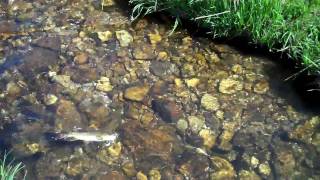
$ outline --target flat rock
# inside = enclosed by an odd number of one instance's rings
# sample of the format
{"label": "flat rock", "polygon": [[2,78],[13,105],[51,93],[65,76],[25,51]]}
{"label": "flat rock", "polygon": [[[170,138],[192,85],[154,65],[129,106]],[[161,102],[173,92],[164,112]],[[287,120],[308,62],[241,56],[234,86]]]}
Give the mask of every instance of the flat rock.
{"label": "flat rock", "polygon": [[219,85],[219,92],[226,94],[233,94],[243,89],[243,83],[237,80],[235,80],[231,78],[226,78],[228,79],[222,79]]}
{"label": "flat rock", "polygon": [[220,105],[218,99],[215,97],[209,94],[204,94],[201,99],[201,103],[202,107],[203,107],[207,110],[211,111],[215,111],[219,109]]}
{"label": "flat rock", "polygon": [[141,101],[146,97],[148,93],[150,88],[148,87],[150,86],[145,85],[143,86],[135,86],[127,88],[124,93],[124,97],[129,100],[136,101]]}

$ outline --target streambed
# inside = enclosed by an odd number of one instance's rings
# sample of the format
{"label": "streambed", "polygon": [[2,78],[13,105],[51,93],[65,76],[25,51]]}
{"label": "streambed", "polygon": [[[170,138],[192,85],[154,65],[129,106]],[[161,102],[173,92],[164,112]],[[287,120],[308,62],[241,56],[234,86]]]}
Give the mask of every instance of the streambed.
{"label": "streambed", "polygon": [[[171,26],[152,19],[141,19],[131,25],[128,11],[120,2],[105,1],[104,8],[97,0],[44,0],[24,1],[16,0],[9,6],[1,0],[0,29],[0,118],[2,151],[12,150],[12,155],[26,164],[28,179],[208,179],[319,179],[320,172],[319,155],[320,136],[319,131],[320,117],[305,109],[290,85],[282,80],[291,75],[276,63],[278,59],[271,59],[254,53],[242,52],[228,45],[215,43],[210,39],[192,36],[184,29],[175,32],[170,37]],[[57,141],[47,134],[64,132],[84,132],[100,132],[108,134],[119,133],[119,138],[109,146],[99,142]]]}

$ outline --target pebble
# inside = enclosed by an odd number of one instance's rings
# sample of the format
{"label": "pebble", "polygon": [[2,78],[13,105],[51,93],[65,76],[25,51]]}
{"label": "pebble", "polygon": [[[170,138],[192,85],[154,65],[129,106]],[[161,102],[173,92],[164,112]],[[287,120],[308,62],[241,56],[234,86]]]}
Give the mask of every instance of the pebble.
{"label": "pebble", "polygon": [[127,162],[122,165],[122,169],[127,176],[132,177],[136,175],[137,173],[136,169],[135,168],[133,163],[131,162]]}
{"label": "pebble", "polygon": [[205,119],[201,117],[193,116],[189,116],[188,119],[189,124],[192,132],[197,133],[202,129],[205,124]]}
{"label": "pebble", "polygon": [[180,131],[185,132],[185,131],[188,127],[188,122],[184,119],[179,119],[177,122],[177,127]]}
{"label": "pebble", "polygon": [[151,169],[148,174],[149,178],[149,180],[161,180],[161,175],[159,171],[160,170],[155,169]]}
{"label": "pebble", "polygon": [[189,88],[190,87],[195,88],[198,84],[199,86],[200,80],[201,79],[196,78],[193,78],[185,80],[185,82]]}
{"label": "pebble", "polygon": [[103,32],[97,32],[98,38],[103,42],[109,41],[112,37],[112,35],[113,35],[111,31],[105,31]]}
{"label": "pebble", "polygon": [[122,146],[121,142],[116,142],[118,143],[115,143],[107,149],[109,155],[113,157],[119,157],[121,153],[122,147]]}
{"label": "pebble", "polygon": [[148,180],[147,176],[143,173],[144,172],[139,171],[136,176],[137,180]]}
{"label": "pebble", "polygon": [[217,179],[234,179],[236,175],[234,168],[230,162],[225,159],[222,158],[217,156],[214,156],[210,158],[210,159],[213,165],[214,172],[211,174],[211,178],[212,180]]}
{"label": "pebble", "polygon": [[150,86],[145,85],[143,86],[135,86],[127,88],[124,93],[124,97],[129,100],[136,101],[141,101],[146,97],[148,93],[150,88],[148,87]]}
{"label": "pebble", "polygon": [[44,103],[47,105],[52,105],[56,103],[58,99],[58,97],[52,94],[47,94],[44,98]]}
{"label": "pebble", "polygon": [[133,42],[133,38],[129,32],[125,30],[119,30],[121,31],[116,31],[116,36],[119,42],[121,47],[127,47]]}
{"label": "pebble", "polygon": [[201,99],[201,103],[202,107],[203,107],[207,110],[211,111],[215,111],[219,109],[220,105],[218,99],[215,97],[209,94],[204,94]]}
{"label": "pebble", "polygon": [[267,176],[269,176],[271,172],[270,166],[266,163],[263,163],[259,165],[259,172],[264,175]]}
{"label": "pebble", "polygon": [[199,136],[203,139],[203,145],[205,148],[210,149],[215,145],[216,141],[216,137],[213,131],[209,129],[203,129],[199,132]]}
{"label": "pebble", "polygon": [[82,53],[78,54],[76,57],[75,55],[74,61],[75,63],[81,65],[82,64],[86,64],[88,61],[88,55],[85,53]]}
{"label": "pebble", "polygon": [[262,80],[264,81],[261,81],[256,84],[255,84],[254,88],[254,92],[258,94],[265,94],[269,89],[269,84],[266,80]]}
{"label": "pebble", "polygon": [[6,86],[6,90],[8,95],[12,97],[19,96],[22,90],[18,84],[14,82],[9,82]]}
{"label": "pebble", "polygon": [[228,78],[226,79],[222,79],[219,85],[219,92],[226,94],[233,94],[243,89],[243,85],[240,81],[232,79],[233,78]]}
{"label": "pebble", "polygon": [[108,92],[112,91],[113,87],[110,82],[109,78],[107,77],[101,77],[100,80],[99,79],[96,85],[96,89],[100,91],[107,92]]}
{"label": "pebble", "polygon": [[154,45],[160,42],[161,42],[162,38],[161,35],[157,34],[159,33],[152,34],[154,33],[149,33],[148,36],[151,44]]}

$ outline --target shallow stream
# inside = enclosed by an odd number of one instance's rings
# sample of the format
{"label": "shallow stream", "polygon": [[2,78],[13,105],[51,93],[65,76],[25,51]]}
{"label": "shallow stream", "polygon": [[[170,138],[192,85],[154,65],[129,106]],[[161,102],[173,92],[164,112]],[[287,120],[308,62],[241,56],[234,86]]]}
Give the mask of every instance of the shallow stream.
{"label": "shallow stream", "polygon": [[[129,10],[120,3],[109,0],[105,0],[104,6],[97,0],[14,0],[12,5],[0,0],[0,139],[1,151],[12,150],[11,155],[26,165],[27,179],[120,179],[156,180],[163,179],[307,179],[320,179],[320,117],[305,108],[289,83],[283,80],[293,73],[287,72],[278,63],[278,59],[241,51],[228,45],[214,42],[207,38],[194,36],[183,29],[177,30],[170,36],[171,27],[168,19],[160,16],[161,20],[149,19],[141,19],[134,23],[130,22]],[[55,135],[71,133],[78,132],[100,133],[104,135],[119,135],[115,141],[106,142],[72,141],[56,138]]]}

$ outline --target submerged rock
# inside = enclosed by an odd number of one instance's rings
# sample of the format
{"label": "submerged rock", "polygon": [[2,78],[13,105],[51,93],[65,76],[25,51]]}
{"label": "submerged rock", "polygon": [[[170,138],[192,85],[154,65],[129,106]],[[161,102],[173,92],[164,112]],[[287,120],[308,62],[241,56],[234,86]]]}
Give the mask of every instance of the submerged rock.
{"label": "submerged rock", "polygon": [[58,99],[58,97],[52,94],[47,94],[44,98],[44,103],[47,105],[52,105],[56,103]]}
{"label": "submerged rock", "polygon": [[269,89],[269,83],[265,80],[263,81],[261,81],[256,84],[255,84],[254,88],[254,92],[258,94],[265,94]]}
{"label": "submerged rock", "polygon": [[176,122],[182,115],[181,107],[179,107],[176,103],[171,101],[165,100],[155,99],[157,100],[152,100],[152,107],[153,111],[159,115],[163,121],[171,123],[172,122]]}
{"label": "submerged rock", "polygon": [[203,127],[205,124],[205,119],[203,117],[193,116],[189,116],[188,119],[189,125],[191,129],[191,131],[197,134]]}
{"label": "submerged rock", "polygon": [[103,32],[97,32],[98,36],[99,39],[103,42],[105,42],[111,39],[113,35],[111,31],[105,31]]}
{"label": "submerged rock", "polygon": [[88,55],[85,53],[79,53],[79,54],[75,56],[74,61],[76,64],[81,64],[79,65],[83,64],[86,64],[88,61]]}
{"label": "submerged rock", "polygon": [[319,128],[320,122],[320,117],[318,116],[316,116],[307,121],[302,125],[298,125],[289,135],[290,138],[301,141],[307,143],[311,143],[312,141],[312,137],[315,133],[317,128]]}
{"label": "submerged rock", "polygon": [[56,131],[72,131],[77,128],[83,128],[84,126],[83,122],[82,124],[82,119],[80,114],[74,104],[74,103],[68,100],[61,99],[58,104],[57,108],[56,113],[58,117],[56,120],[55,125]]}
{"label": "submerged rock", "polygon": [[237,92],[238,91],[242,90],[243,86],[243,85],[240,81],[229,78],[225,79],[222,79],[219,85],[219,90],[221,93],[228,94],[233,94]]}
{"label": "submerged rock", "polygon": [[236,175],[234,168],[230,162],[225,159],[222,158],[217,156],[214,156],[210,158],[213,165],[214,172],[211,175],[211,179],[214,180],[235,179]]}
{"label": "submerged rock", "polygon": [[219,102],[217,98],[209,94],[204,94],[201,99],[201,105],[207,110],[214,111],[218,110],[220,106]]}
{"label": "submerged rock", "polygon": [[135,158],[142,160],[145,159],[147,160],[147,157],[158,157],[166,163],[172,162],[172,158],[181,150],[180,144],[177,138],[174,134],[174,130],[168,126],[151,128],[150,127],[146,128],[142,126],[136,121],[131,120],[122,126],[123,142],[124,146],[129,147],[130,152],[134,154]]}
{"label": "submerged rock", "polygon": [[150,88],[148,87],[150,86],[144,85],[142,86],[135,86],[127,88],[124,93],[124,97],[129,100],[136,101],[141,101],[146,97],[148,93]]}
{"label": "submerged rock", "polygon": [[109,78],[107,77],[101,77],[100,80],[99,79],[96,85],[96,89],[101,91],[108,92],[112,91],[113,87],[110,82]]}
{"label": "submerged rock", "polygon": [[116,36],[120,44],[120,46],[125,47],[129,46],[133,41],[133,38],[129,32],[125,30],[119,30],[121,31],[116,31]]}

